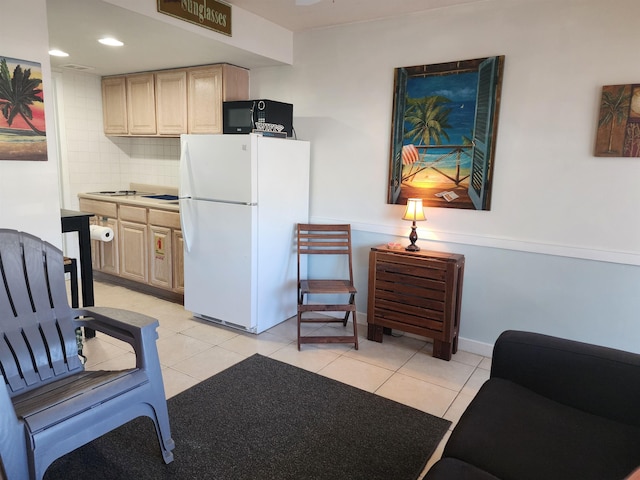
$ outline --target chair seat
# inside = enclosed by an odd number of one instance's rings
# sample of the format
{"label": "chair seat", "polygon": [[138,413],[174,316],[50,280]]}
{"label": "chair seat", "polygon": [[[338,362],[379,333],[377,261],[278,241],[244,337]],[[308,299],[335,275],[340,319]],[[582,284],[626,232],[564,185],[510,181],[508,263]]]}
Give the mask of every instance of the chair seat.
{"label": "chair seat", "polygon": [[147,375],[142,371],[135,368],[121,371],[83,371],[37,388],[13,399],[16,415],[28,425],[31,433],[36,433],[64,420],[99,405],[105,401],[105,391],[112,398],[149,382]]}
{"label": "chair seat", "polygon": [[301,280],[300,287],[301,292],[305,294],[354,294],[358,292],[349,280]]}

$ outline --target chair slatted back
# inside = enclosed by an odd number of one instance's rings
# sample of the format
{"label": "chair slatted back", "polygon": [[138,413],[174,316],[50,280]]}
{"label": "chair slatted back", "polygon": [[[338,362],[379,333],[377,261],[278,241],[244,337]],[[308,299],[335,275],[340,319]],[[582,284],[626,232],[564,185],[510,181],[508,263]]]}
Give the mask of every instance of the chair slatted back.
{"label": "chair slatted back", "polygon": [[69,308],[65,283],[62,251],[31,235],[13,230],[0,229],[0,346],[0,366],[11,396],[23,393],[45,383],[84,369],[79,359],[71,309]]}
{"label": "chair slatted back", "polygon": [[352,257],[351,234],[351,226],[348,224],[298,224],[297,231],[298,240],[297,245],[298,267],[298,279],[300,279],[300,273],[301,255],[346,255],[348,258],[348,268],[349,280],[353,283]]}

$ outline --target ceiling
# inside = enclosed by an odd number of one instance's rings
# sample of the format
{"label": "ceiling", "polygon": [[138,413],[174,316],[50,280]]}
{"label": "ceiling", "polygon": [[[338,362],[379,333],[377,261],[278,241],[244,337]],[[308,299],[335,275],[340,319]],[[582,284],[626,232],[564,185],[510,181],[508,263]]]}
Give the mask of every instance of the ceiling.
{"label": "ceiling", "polygon": [[439,8],[464,4],[474,3],[487,0],[319,0],[309,6],[296,6],[297,3],[311,3],[304,0],[223,0],[228,3],[253,13],[295,32],[318,28],[404,15]]}
{"label": "ceiling", "polygon": [[[274,60],[218,42],[212,39],[99,0],[46,0],[50,48],[55,48],[68,52],[70,57],[51,57],[52,68],[69,68],[99,75],[106,75],[223,62],[227,62],[251,68],[280,64]],[[486,1],[478,0],[321,0],[310,6],[299,6],[295,4],[306,0],[226,0],[229,4],[253,13],[294,32],[409,14],[442,7]],[[113,36],[126,43],[123,47],[105,47],[97,42],[97,38],[108,35]],[[154,2],[156,0],[135,0]]]}

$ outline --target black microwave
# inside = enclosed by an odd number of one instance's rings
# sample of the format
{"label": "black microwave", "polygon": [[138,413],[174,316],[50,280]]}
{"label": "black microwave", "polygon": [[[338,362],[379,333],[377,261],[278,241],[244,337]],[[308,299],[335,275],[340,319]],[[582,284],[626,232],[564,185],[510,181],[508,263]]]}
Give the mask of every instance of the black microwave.
{"label": "black microwave", "polygon": [[223,134],[247,134],[255,131],[260,132],[267,132],[277,134],[285,134],[290,138],[293,134],[293,105],[291,104],[264,99],[254,100],[233,101],[223,102]]}

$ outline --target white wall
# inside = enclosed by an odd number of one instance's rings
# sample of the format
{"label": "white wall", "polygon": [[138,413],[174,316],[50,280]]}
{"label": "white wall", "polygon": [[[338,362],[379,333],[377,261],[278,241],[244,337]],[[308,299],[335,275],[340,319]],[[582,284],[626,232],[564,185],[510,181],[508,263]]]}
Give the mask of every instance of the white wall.
{"label": "white wall", "polygon": [[366,311],[366,258],[369,247],[396,239],[407,232],[408,226],[400,220],[404,207],[386,204],[394,68],[505,54],[505,62],[491,212],[431,208],[426,212],[429,221],[419,227],[422,247],[464,253],[467,257],[461,333],[469,346],[493,343],[498,333],[507,328],[520,328],[562,335],[638,351],[640,298],[640,225],[638,221],[640,159],[593,157],[601,86],[638,82],[636,25],[640,12],[638,0],[562,0],[490,0],[482,3],[442,9],[423,14],[301,33],[294,37],[294,66],[252,70],[253,98],[271,98],[294,103],[294,124],[299,138],[312,140],[311,215],[315,222],[345,221],[354,225],[359,260],[355,267],[359,280],[358,311]]}
{"label": "white wall", "polygon": [[[634,23],[640,12],[640,4],[634,0],[603,2],[596,0],[491,0],[479,4],[436,10],[425,14],[314,31],[295,35],[294,65],[251,71],[252,96],[294,102],[295,125],[299,138],[312,140],[311,215],[315,222],[345,221],[354,225],[359,313],[367,310],[367,258],[370,247],[392,240],[406,242],[408,227],[400,218],[404,207],[386,204],[393,68],[496,55],[506,55],[491,212],[477,212],[434,208],[427,211],[428,222],[420,226],[421,247],[465,254],[466,263],[460,346],[486,354],[502,329],[515,328],[544,332],[640,352],[636,339],[640,337],[640,228],[638,219],[640,159],[592,157],[601,85],[638,82]],[[127,182],[165,183],[149,178],[166,172],[167,184],[177,177],[178,145],[163,145],[159,139],[109,139],[99,134],[89,142],[83,141],[85,124],[93,131],[103,121],[93,102],[83,106],[84,99],[100,102],[99,79],[80,73],[64,73],[61,83],[66,102],[74,109],[64,115],[72,130],[63,136],[70,141],[69,161],[78,161],[81,176],[72,178],[73,194],[89,189],[124,188]]]}
{"label": "white wall", "polygon": [[45,0],[25,0],[18,2],[10,0],[0,0],[0,10],[4,19],[0,33],[0,55],[13,58],[39,62],[42,69],[48,153],[48,161],[8,161],[0,160],[0,228],[10,228],[26,231],[42,238],[57,246],[61,246],[61,232],[58,191],[57,145],[55,131],[56,126],[53,113],[53,94],[48,52],[48,33]]}

